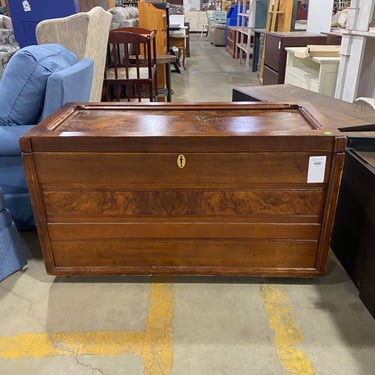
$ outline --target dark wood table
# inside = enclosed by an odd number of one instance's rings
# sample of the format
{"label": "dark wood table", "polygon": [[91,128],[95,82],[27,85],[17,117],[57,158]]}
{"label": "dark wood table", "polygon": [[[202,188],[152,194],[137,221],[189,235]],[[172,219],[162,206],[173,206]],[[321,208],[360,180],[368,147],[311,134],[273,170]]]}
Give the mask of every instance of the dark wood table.
{"label": "dark wood table", "polygon": [[[309,102],[335,126],[340,129],[354,126],[375,124],[375,111],[372,109],[359,104],[353,104],[294,86],[285,84],[279,85],[253,86],[248,87],[234,88],[232,94],[232,100],[235,101],[290,102],[296,103],[305,102]],[[361,132],[361,136],[375,137],[375,132]],[[347,135],[356,135],[351,133]]]}
{"label": "dark wood table", "polygon": [[171,80],[171,73],[170,64],[176,62],[177,58],[175,55],[168,54],[165,54],[161,55],[157,55],[157,64],[165,64],[166,73],[166,77],[167,101],[169,102],[173,101],[171,99],[172,95]]}

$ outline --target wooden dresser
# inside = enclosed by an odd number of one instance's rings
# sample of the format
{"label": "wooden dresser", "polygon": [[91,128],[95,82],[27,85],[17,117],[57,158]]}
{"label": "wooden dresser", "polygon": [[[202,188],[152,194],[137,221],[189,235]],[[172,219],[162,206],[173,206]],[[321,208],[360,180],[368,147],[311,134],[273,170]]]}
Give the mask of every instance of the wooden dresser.
{"label": "wooden dresser", "polygon": [[113,274],[136,275],[249,275],[309,277],[323,275],[325,268],[344,159],[346,137],[337,131],[318,113],[307,105],[264,103],[243,104],[235,103],[187,104],[155,103],[127,105],[105,103],[99,104],[69,104],[42,122],[21,138],[20,143],[39,236],[47,272],[56,275],[100,275]]}
{"label": "wooden dresser", "polygon": [[285,47],[304,47],[310,44],[318,45],[327,43],[327,35],[304,32],[266,32],[265,37],[264,69],[263,74],[263,85],[281,84],[284,83],[287,54]]}

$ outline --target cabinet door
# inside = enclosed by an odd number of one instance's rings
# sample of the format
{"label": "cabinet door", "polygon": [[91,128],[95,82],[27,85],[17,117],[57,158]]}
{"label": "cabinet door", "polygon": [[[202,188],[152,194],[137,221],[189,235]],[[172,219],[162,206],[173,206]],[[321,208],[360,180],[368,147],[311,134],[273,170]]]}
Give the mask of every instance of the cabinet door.
{"label": "cabinet door", "polygon": [[263,79],[263,85],[269,85],[283,83],[278,81],[280,81],[280,77],[279,73],[271,69],[267,66],[264,66]]}
{"label": "cabinet door", "polygon": [[282,51],[281,47],[282,43],[281,38],[266,34],[266,43],[265,45],[266,47],[264,64],[272,69],[277,72],[279,72],[279,68],[280,58]]}

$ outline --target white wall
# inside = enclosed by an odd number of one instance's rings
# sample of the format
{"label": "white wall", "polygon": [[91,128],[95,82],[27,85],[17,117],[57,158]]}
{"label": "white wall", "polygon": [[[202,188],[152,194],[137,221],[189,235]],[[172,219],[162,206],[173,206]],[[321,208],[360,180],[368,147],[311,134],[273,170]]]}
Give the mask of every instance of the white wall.
{"label": "white wall", "polygon": [[307,25],[307,32],[312,32],[316,33],[325,32],[329,32],[331,27],[331,22],[333,6],[333,0],[309,0],[308,14]]}

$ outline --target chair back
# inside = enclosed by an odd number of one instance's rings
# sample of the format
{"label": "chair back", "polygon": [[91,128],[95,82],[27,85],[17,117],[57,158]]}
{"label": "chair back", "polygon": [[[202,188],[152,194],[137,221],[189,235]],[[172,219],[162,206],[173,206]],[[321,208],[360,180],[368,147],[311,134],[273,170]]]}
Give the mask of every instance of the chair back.
{"label": "chair back", "polygon": [[154,101],[157,95],[156,43],[155,36],[155,32],[147,29],[135,27],[125,27],[111,30],[109,34],[107,50],[107,56],[103,88],[103,99],[106,101],[119,101],[125,99],[129,101],[136,98],[139,102],[144,98]]}
{"label": "chair back", "polygon": [[94,72],[92,86],[89,100],[92,102],[101,102],[106,53],[106,50],[112,15],[99,6],[93,8],[88,12],[82,12],[65,17],[44,20],[38,23],[36,30],[36,35],[38,44],[53,43],[57,43],[61,44],[74,53],[79,60],[83,58],[91,58],[94,62]]}

